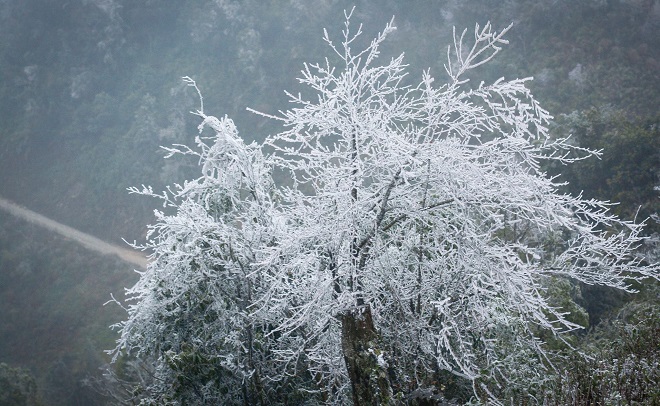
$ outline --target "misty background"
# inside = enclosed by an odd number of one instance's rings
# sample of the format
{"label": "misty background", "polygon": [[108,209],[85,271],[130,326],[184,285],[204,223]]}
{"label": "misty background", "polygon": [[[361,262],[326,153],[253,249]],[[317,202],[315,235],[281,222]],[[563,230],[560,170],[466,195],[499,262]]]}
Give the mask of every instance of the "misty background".
{"label": "misty background", "polygon": [[[507,37],[510,43],[492,63],[477,70],[474,82],[533,76],[532,91],[556,119],[551,132],[557,136],[572,133],[576,144],[605,150],[601,160],[591,160],[571,167],[547,168],[549,174],[563,173],[567,191],[622,203],[614,210],[624,218],[641,220],[660,212],[658,194],[660,163],[660,0],[425,0],[415,1],[269,0],[140,0],[0,0],[0,196],[55,220],[116,245],[126,245],[121,239],[143,241],[157,201],[127,194],[126,187],[150,184],[157,190],[197,175],[196,161],[165,160],[161,145],[193,142],[198,121],[190,112],[200,106],[196,92],[182,82],[181,76],[191,76],[202,90],[206,114],[232,117],[245,141],[260,141],[278,129],[278,123],[246,111],[246,107],[273,114],[286,107],[287,98],[283,90],[300,91],[295,79],[304,62],[320,62],[332,52],[322,40],[323,27],[339,42],[346,9],[356,6],[353,21],[364,23],[365,38],[370,38],[394,16],[398,29],[384,45],[383,59],[405,52],[412,78],[429,68],[438,81],[443,81],[447,45],[451,43],[453,25],[458,31],[491,21],[497,31],[514,23]],[[63,237],[0,211],[0,364],[0,388],[4,379],[32,384],[45,405],[102,404],[104,400],[89,384],[109,360],[102,351],[113,347],[114,334],[107,326],[124,318],[122,308],[103,304],[136,281],[135,267],[115,257],[96,254]],[[584,289],[582,299],[593,326],[630,298],[610,291]],[[650,219],[648,234],[658,233],[658,223]]]}

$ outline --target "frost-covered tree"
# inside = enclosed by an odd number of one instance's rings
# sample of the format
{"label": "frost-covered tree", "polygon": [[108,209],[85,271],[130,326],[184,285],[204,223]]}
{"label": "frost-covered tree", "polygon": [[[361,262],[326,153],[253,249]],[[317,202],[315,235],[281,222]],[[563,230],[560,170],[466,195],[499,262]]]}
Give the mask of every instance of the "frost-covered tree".
{"label": "frost-covered tree", "polygon": [[[198,151],[179,145],[170,152],[198,155],[203,176],[160,196],[177,211],[169,216],[160,212],[147,246],[153,249],[152,262],[129,293],[128,320],[119,325],[121,335],[115,352],[156,359],[154,384],[146,390],[153,402],[274,403],[306,399],[313,403],[384,404],[424,398],[440,399],[454,378],[470,383],[475,396],[497,403],[507,385],[538,380],[538,370],[550,366],[542,336],[558,338],[577,327],[545,294],[550,279],[559,278],[632,290],[630,283],[658,276],[658,266],[633,255],[642,226],[609,215],[607,203],[562,194],[541,168],[547,162],[571,163],[574,149],[567,140],[548,137],[549,116],[526,88],[527,78],[474,84],[467,74],[491,60],[506,42],[503,31],[476,26],[471,42],[462,31],[447,50],[447,82],[438,86],[428,71],[416,86],[407,76],[403,55],[378,65],[380,45],[395,28],[391,21],[371,43],[356,51],[362,30],[351,31],[349,12],[340,44],[324,36],[334,55],[322,64],[305,65],[299,82],[314,91],[311,99],[289,93],[294,107],[271,117],[282,122],[284,130],[264,142],[273,153],[265,159],[257,145],[244,146],[229,118],[219,120],[198,110],[202,125],[216,131],[212,146],[197,138]],[[291,173],[292,185],[274,188],[270,169]],[[583,157],[598,153],[579,149]],[[147,187],[140,193],[156,195]]]}
{"label": "frost-covered tree", "polygon": [[[217,404],[237,402],[239,398],[249,403],[257,403],[254,397],[262,394],[260,378],[262,353],[254,348],[266,348],[259,320],[252,317],[254,301],[262,295],[259,275],[255,273],[255,254],[272,242],[271,223],[276,217],[272,213],[270,169],[256,145],[247,146],[242,142],[232,121],[204,115],[203,102],[197,113],[203,120],[199,127],[200,135],[207,126],[215,132],[214,137],[196,137],[197,150],[180,145],[167,149],[170,155],[180,154],[197,156],[202,167],[202,177],[168,189],[161,195],[156,195],[150,187],[130,188],[131,192],[154,196],[163,200],[164,206],[177,211],[172,216],[155,211],[158,222],[149,228],[148,244],[140,248],[153,250],[152,261],[135,286],[126,292],[134,303],[128,307],[129,319],[119,324],[122,334],[115,352],[115,357],[124,349],[132,356],[153,358],[156,364],[151,385],[146,390],[147,403],[163,404],[170,402]],[[197,89],[195,82],[185,77],[189,85]]]}

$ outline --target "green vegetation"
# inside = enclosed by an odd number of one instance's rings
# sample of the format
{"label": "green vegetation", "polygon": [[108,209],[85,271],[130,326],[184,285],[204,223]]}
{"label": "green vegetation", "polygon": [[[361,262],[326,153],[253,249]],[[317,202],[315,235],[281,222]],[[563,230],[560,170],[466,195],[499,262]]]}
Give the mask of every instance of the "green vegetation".
{"label": "green vegetation", "polygon": [[[107,326],[125,316],[121,309],[103,305],[109,298],[109,291],[121,297],[124,289],[135,277],[131,267],[114,258],[100,256],[58,236],[0,211],[0,301],[3,310],[0,314],[0,360],[13,367],[22,367],[31,375],[30,391],[38,392],[46,405],[97,404],[102,400],[96,392],[84,384],[84,380],[98,375],[100,366],[109,361],[102,351],[113,345],[114,335]],[[22,379],[16,382],[21,388],[25,386]],[[0,380],[0,391],[11,386],[4,386]],[[5,374],[2,379],[14,376]]]}
{"label": "green vegetation", "polygon": [[580,342],[579,347],[587,357],[573,355],[565,358],[564,362],[570,366],[557,375],[553,391],[548,397],[553,405],[575,404],[580,405],[657,405],[660,401],[660,314],[660,308],[657,302],[658,284],[649,286],[644,293],[648,301],[640,304],[632,302],[623,307],[613,318],[602,322],[596,327]]}
{"label": "green vegetation", "polygon": [[19,368],[12,368],[8,365],[4,363],[0,363],[0,406],[36,406],[41,405],[37,391],[37,387],[34,379],[29,372]]}
{"label": "green vegetation", "polygon": [[[637,218],[641,220],[648,218],[655,213],[660,213],[660,200],[654,187],[660,184],[660,116],[642,118],[628,117],[623,110],[614,110],[610,105],[561,116],[557,121],[556,133],[572,134],[579,146],[603,151],[601,158],[583,161],[567,167],[552,168],[563,176],[559,179],[568,181],[567,190],[573,194],[583,193],[590,198],[606,199],[619,204],[611,209],[617,214],[625,218]],[[659,223],[650,222],[648,232],[660,232]]]}

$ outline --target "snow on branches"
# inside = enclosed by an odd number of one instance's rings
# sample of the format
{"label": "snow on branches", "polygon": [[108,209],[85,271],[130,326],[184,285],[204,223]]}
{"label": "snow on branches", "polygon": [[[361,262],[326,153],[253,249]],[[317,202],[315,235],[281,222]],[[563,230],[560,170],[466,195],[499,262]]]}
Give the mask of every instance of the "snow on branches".
{"label": "snow on branches", "polygon": [[[496,401],[498,385],[504,385],[519,366],[516,354],[526,353],[540,365],[548,365],[540,330],[557,337],[580,326],[569,321],[563,309],[553,307],[545,292],[547,279],[555,276],[632,291],[631,283],[650,277],[658,280],[658,267],[633,255],[643,225],[623,221],[610,214],[606,203],[563,194],[542,169],[550,160],[566,163],[598,153],[580,149],[581,158],[573,158],[570,142],[548,136],[549,116],[525,86],[529,78],[474,85],[464,75],[497,55],[509,27],[498,33],[489,24],[475,28],[473,43],[465,44],[465,30],[448,50],[447,83],[437,86],[430,72],[424,72],[418,85],[409,85],[403,55],[379,64],[380,45],[395,29],[392,21],[363,49],[356,49],[362,30],[351,31],[349,12],[339,45],[324,36],[334,55],[322,64],[306,64],[298,81],[317,93],[313,100],[289,93],[293,107],[275,116],[285,129],[263,143],[275,152],[265,159],[257,145],[245,146],[229,118],[217,119],[199,110],[200,132],[209,127],[216,137],[196,139],[196,149],[180,146],[167,149],[172,154],[193,154],[199,158],[203,176],[160,196],[176,208],[176,214],[158,213],[147,247],[153,249],[152,262],[135,287],[129,289],[128,320],[117,325],[122,333],[114,353],[149,354],[159,364],[154,393],[168,392],[162,382],[178,382],[175,377],[192,369],[199,382],[189,384],[188,399],[220,399],[226,403],[268,398],[271,403],[291,401],[293,396],[335,404],[378,390],[375,400],[386,402],[437,382],[438,371],[446,371],[473,383],[475,394]],[[274,188],[271,177],[272,166],[290,172],[294,186]],[[356,357],[373,358],[369,371],[364,372]],[[354,381],[362,371],[368,383]],[[136,193],[156,195],[148,187]]]}

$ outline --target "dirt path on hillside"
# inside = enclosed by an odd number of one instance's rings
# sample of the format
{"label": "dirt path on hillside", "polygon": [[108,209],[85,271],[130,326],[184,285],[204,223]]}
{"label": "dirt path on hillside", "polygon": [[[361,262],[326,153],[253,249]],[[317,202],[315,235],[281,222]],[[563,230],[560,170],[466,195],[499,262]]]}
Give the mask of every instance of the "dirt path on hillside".
{"label": "dirt path on hillside", "polygon": [[86,248],[105,255],[115,255],[129,263],[146,270],[148,260],[146,256],[136,251],[110,244],[93,236],[80,231],[55,221],[42,215],[20,206],[0,197],[0,208],[15,216],[42,227],[55,232],[78,243]]}

